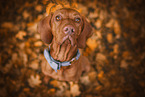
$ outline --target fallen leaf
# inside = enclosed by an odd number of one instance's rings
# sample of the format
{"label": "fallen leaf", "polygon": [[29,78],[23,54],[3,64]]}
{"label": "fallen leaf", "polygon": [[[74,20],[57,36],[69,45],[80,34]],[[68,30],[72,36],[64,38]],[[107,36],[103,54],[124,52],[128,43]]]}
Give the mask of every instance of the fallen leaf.
{"label": "fallen leaf", "polygon": [[121,30],[119,22],[116,20],[115,19],[114,26],[114,31],[116,35],[120,35],[121,34]]}
{"label": "fallen leaf", "polygon": [[56,90],[53,88],[51,90],[50,88],[47,92],[48,94],[53,95],[54,95]]}
{"label": "fallen leaf", "polygon": [[3,22],[5,23],[1,24],[1,27],[5,28],[12,29],[14,26],[12,22]]}
{"label": "fallen leaf", "polygon": [[50,85],[53,85],[54,87],[58,87],[59,82],[56,80],[54,80],[50,82]]}
{"label": "fallen leaf", "polygon": [[33,32],[37,32],[37,23],[28,23],[27,26],[28,27],[27,30],[32,33]]}
{"label": "fallen leaf", "polygon": [[29,67],[35,70],[37,70],[39,66],[39,64],[38,60],[36,60],[32,61],[29,65]]}
{"label": "fallen leaf", "polygon": [[78,84],[76,84],[70,83],[70,91],[73,97],[78,96],[79,96],[81,92],[80,92]]}
{"label": "fallen leaf", "polygon": [[93,51],[94,51],[97,46],[97,43],[95,39],[93,39],[89,38],[87,41],[87,43],[86,43],[89,48]]}
{"label": "fallen leaf", "polygon": [[86,84],[84,85],[89,85],[90,83],[90,81],[89,76],[82,76],[80,79],[81,83]]}
{"label": "fallen leaf", "polygon": [[31,15],[25,10],[22,15],[23,15],[23,18],[26,19]]}
{"label": "fallen leaf", "polygon": [[35,76],[33,75],[32,74],[28,80],[28,84],[29,82],[30,87],[34,88],[35,86],[39,86],[41,83],[40,76],[38,75]]}
{"label": "fallen leaf", "polygon": [[126,61],[124,60],[122,60],[120,64],[120,67],[126,69],[127,69],[128,65]]}
{"label": "fallen leaf", "polygon": [[23,40],[23,37],[27,35],[25,31],[20,31],[16,34],[16,38],[21,39],[19,40]]}
{"label": "fallen leaf", "polygon": [[99,80],[100,79],[103,78],[104,74],[104,72],[102,70],[98,75]]}
{"label": "fallen leaf", "polygon": [[96,56],[96,61],[100,61],[98,62],[102,61],[101,62],[106,60],[106,56],[105,55],[101,53],[97,53]]}
{"label": "fallen leaf", "polygon": [[107,36],[107,40],[109,43],[113,43],[113,37],[112,33],[108,33]]}
{"label": "fallen leaf", "polygon": [[95,23],[95,25],[97,28],[101,28],[102,22],[102,20],[98,19]]}
{"label": "fallen leaf", "polygon": [[35,48],[36,47],[38,47],[42,46],[43,42],[42,44],[42,41],[38,41],[34,43]]}
{"label": "fallen leaf", "polygon": [[116,54],[120,53],[119,52],[119,45],[117,44],[115,44],[113,48],[113,52]]}
{"label": "fallen leaf", "polygon": [[105,26],[109,28],[112,28],[114,24],[115,19],[114,21],[114,19],[110,19],[110,20]]}
{"label": "fallen leaf", "polygon": [[37,39],[40,39],[40,34],[35,34],[35,36],[33,36]]}
{"label": "fallen leaf", "polygon": [[12,56],[12,61],[15,62],[18,58],[18,54],[17,53],[13,53]]}
{"label": "fallen leaf", "polygon": [[41,12],[42,10],[42,6],[41,5],[37,5],[35,8],[36,11]]}
{"label": "fallen leaf", "polygon": [[30,88],[24,88],[23,91],[25,92],[29,92],[30,90]]}
{"label": "fallen leaf", "polygon": [[3,73],[5,74],[9,72],[13,65],[12,66],[12,62],[8,62],[10,63],[5,64],[4,68],[2,70]]}
{"label": "fallen leaf", "polygon": [[101,31],[97,31],[95,32],[98,38],[98,39],[102,39]]}
{"label": "fallen leaf", "polygon": [[98,16],[98,14],[94,12],[90,12],[89,16],[87,17],[92,18],[97,18]]}
{"label": "fallen leaf", "polygon": [[89,78],[89,79],[91,82],[95,82],[96,81],[97,73],[94,71],[93,71],[88,74]]}

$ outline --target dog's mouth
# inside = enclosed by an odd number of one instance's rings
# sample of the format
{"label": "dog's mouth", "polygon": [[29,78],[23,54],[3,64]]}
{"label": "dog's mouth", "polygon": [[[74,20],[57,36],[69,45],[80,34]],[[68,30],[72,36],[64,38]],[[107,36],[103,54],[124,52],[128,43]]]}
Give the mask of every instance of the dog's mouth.
{"label": "dog's mouth", "polygon": [[74,42],[73,38],[69,35],[67,35],[64,37],[63,38],[60,44],[63,44],[64,42],[68,44],[72,44],[70,45],[74,46]]}

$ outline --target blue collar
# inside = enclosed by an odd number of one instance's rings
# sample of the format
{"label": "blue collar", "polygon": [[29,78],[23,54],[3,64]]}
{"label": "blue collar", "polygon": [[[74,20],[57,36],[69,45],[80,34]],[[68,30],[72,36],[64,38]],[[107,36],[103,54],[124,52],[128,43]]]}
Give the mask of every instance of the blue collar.
{"label": "blue collar", "polygon": [[57,72],[57,70],[60,70],[61,66],[70,66],[71,64],[71,62],[72,62],[79,59],[80,55],[79,49],[78,48],[76,57],[72,58],[71,61],[68,61],[63,62],[57,61],[52,58],[50,54],[50,46],[48,51],[48,49],[45,49],[44,51],[44,55],[46,59],[52,68]]}

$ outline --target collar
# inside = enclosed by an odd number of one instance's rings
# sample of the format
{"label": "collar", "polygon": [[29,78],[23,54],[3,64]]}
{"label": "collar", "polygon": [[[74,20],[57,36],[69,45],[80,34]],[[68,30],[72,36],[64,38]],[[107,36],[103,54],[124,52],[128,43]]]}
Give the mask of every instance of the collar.
{"label": "collar", "polygon": [[44,55],[47,61],[52,68],[53,69],[57,72],[57,70],[60,70],[61,66],[70,66],[72,62],[79,59],[80,55],[79,49],[78,48],[76,57],[73,58],[69,61],[61,62],[53,59],[50,54],[50,45],[49,47],[49,51],[48,48],[44,50]]}

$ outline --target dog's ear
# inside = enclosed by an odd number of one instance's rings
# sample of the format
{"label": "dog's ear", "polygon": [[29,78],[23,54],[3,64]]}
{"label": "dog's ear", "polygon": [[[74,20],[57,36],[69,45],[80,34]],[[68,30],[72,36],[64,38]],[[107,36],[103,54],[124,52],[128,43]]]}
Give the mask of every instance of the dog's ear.
{"label": "dog's ear", "polygon": [[78,44],[79,49],[80,48],[84,48],[86,45],[86,40],[93,34],[92,31],[92,27],[83,16],[83,24],[82,31],[78,38],[78,42],[77,40]]}
{"label": "dog's ear", "polygon": [[49,13],[51,14],[41,20],[38,24],[38,31],[40,34],[42,41],[48,44],[51,43],[53,37],[51,29],[51,20],[53,13]]}

